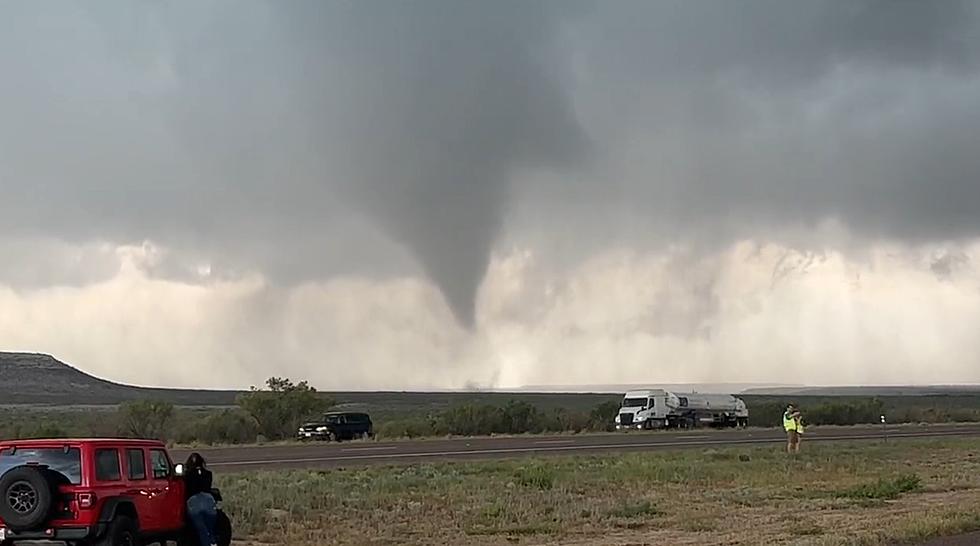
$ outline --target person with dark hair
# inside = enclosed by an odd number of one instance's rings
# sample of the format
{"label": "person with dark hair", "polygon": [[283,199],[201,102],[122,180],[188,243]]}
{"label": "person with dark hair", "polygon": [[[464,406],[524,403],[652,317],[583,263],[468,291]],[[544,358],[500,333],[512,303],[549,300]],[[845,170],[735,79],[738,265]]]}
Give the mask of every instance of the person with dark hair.
{"label": "person with dark hair", "polygon": [[211,472],[207,469],[204,458],[198,453],[192,453],[187,460],[185,468],[185,478],[187,498],[187,513],[199,537],[200,546],[217,546],[216,536],[217,504],[211,492],[213,477]]}

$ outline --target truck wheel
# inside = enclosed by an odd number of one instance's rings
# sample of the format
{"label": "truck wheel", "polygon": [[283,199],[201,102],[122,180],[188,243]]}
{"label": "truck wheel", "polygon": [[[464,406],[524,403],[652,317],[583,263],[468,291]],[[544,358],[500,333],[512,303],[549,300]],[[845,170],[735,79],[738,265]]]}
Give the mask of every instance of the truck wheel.
{"label": "truck wheel", "polygon": [[96,543],[96,546],[138,546],[137,540],[138,530],[136,523],[131,517],[120,515],[115,517],[109,525],[106,535],[102,539]]}
{"label": "truck wheel", "polygon": [[0,478],[0,518],[5,522],[6,526],[15,531],[25,531],[32,530],[42,525],[49,517],[53,506],[54,488],[42,469],[24,466],[12,469]]}

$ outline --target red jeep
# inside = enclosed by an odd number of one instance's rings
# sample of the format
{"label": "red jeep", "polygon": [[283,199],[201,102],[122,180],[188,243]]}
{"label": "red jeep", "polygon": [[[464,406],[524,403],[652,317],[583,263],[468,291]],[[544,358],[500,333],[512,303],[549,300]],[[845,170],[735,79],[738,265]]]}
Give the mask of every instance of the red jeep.
{"label": "red jeep", "polygon": [[[66,543],[73,546],[132,546],[175,541],[181,546],[199,546],[187,520],[185,490],[181,465],[174,465],[163,443],[155,441],[114,439],[53,440],[0,441],[0,546],[12,546],[22,541]],[[231,540],[231,525],[226,515],[219,510],[219,545],[228,546]],[[220,501],[220,491],[214,490],[215,498]]]}

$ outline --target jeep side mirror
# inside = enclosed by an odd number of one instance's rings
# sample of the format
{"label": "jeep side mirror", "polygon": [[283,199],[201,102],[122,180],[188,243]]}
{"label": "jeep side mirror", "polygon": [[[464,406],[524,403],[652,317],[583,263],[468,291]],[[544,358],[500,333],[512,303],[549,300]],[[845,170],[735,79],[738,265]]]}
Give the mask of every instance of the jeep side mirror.
{"label": "jeep side mirror", "polygon": [[180,477],[184,476],[184,465],[182,464],[176,464],[174,468],[174,472],[175,476]]}

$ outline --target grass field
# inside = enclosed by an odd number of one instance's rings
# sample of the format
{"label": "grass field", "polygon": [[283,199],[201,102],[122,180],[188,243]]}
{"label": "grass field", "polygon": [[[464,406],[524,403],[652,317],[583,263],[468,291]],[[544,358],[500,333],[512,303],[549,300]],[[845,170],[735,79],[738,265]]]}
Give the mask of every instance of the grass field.
{"label": "grass field", "polygon": [[915,543],[921,539],[980,528],[980,443],[976,440],[942,440],[878,444],[805,445],[805,453],[791,459],[774,447],[521,460],[435,464],[314,471],[267,472],[219,475],[229,511],[247,542],[303,546],[330,544],[650,544],[729,545],[783,544],[822,545]]}
{"label": "grass field", "polygon": [[[389,439],[407,437],[483,434],[509,432],[536,432],[597,431],[611,423],[621,396],[614,394],[510,393],[379,393],[329,393],[339,409],[366,411],[371,414],[378,436]],[[877,423],[883,413],[890,423],[917,423],[980,422],[980,394],[956,394],[909,396],[811,396],[793,397],[758,395],[745,396],[752,426],[779,427],[783,410],[790,400],[801,406],[808,423],[814,425],[841,425]],[[111,436],[126,432],[116,406],[0,405],[0,438],[87,436]],[[234,407],[183,406],[178,407],[164,437],[178,443],[199,445],[259,442],[258,431],[249,417]],[[522,430],[479,430],[492,421],[499,421],[489,409],[507,407],[512,401],[530,405],[534,411],[521,420]],[[515,415],[520,416],[522,410],[519,406]]]}

